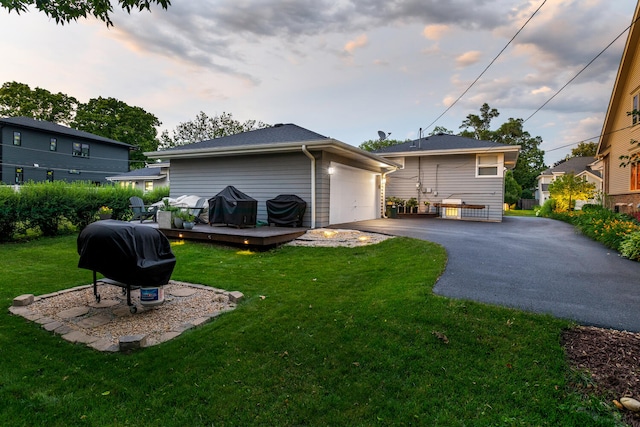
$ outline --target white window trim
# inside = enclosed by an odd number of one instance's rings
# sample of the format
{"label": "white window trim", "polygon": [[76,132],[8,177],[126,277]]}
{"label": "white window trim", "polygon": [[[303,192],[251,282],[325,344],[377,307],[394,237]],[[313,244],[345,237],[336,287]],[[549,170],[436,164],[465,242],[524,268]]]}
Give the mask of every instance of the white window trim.
{"label": "white window trim", "polygon": [[[489,154],[476,154],[476,161],[475,174],[476,178],[500,178],[504,176],[504,153],[493,153]],[[481,166],[480,163],[480,159],[484,157],[497,157],[497,163],[483,164],[482,167],[497,167],[496,175],[480,175],[479,170]]]}

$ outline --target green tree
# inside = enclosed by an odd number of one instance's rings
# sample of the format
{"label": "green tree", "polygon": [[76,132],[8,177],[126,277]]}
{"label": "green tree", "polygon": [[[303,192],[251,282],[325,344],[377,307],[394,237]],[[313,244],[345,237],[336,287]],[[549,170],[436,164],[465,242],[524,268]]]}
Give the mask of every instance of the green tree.
{"label": "green tree", "polygon": [[516,203],[520,200],[522,193],[522,189],[518,183],[513,176],[513,172],[510,170],[505,173],[505,177],[504,181],[505,185],[504,198],[504,202],[511,206]]}
{"label": "green tree", "polygon": [[407,141],[402,141],[391,139],[386,139],[382,140],[378,139],[376,140],[370,140],[366,141],[359,145],[360,149],[371,152],[379,150],[388,147],[400,144]]}
{"label": "green tree", "polygon": [[[89,15],[94,17],[106,23],[107,26],[113,26],[110,16],[113,11],[113,7],[110,0],[60,0],[56,1],[46,0],[1,0],[0,6],[6,9],[10,12],[14,11],[19,14],[23,12],[27,12],[29,7],[32,6],[47,16],[56,20],[56,23],[63,25],[72,21],[76,21],[80,18],[85,18]],[[151,10],[151,4],[158,4],[165,10],[171,4],[170,0],[118,0],[119,6],[129,14],[133,10]]]}
{"label": "green tree", "polygon": [[129,105],[114,98],[100,98],[90,99],[88,103],[79,105],[72,127],[101,136],[130,144],[137,148],[130,155],[130,168],[134,169],[143,167],[147,159],[143,153],[157,150],[158,144],[156,127],[162,125],[156,116],[139,107]]}
{"label": "green tree", "polygon": [[429,133],[429,136],[431,136],[439,134],[447,134],[451,135],[454,134],[454,131],[450,130],[445,127],[439,126],[435,126],[433,130]]}
{"label": "green tree", "polygon": [[588,200],[593,198],[596,190],[595,185],[572,173],[569,173],[556,178],[548,187],[551,198],[555,201],[556,211],[569,211],[574,208],[576,200]]}
{"label": "green tree", "polygon": [[168,131],[163,131],[160,137],[159,148],[164,149],[207,140],[223,137],[248,131],[270,127],[270,125],[254,120],[246,120],[244,123],[234,119],[231,113],[224,112],[220,115],[210,117],[201,111],[194,120],[183,122],[177,125],[170,136]]}
{"label": "green tree", "polygon": [[5,82],[0,89],[0,116],[11,117],[23,116],[32,118],[66,125],[70,124],[75,114],[78,104],[78,100],[71,96],[61,93],[54,94],[47,90],[37,87],[33,90],[26,84],[13,81],[14,82]]}
{"label": "green tree", "polygon": [[536,185],[537,178],[546,167],[544,163],[544,151],[539,148],[543,140],[539,137],[532,137],[528,132],[523,129],[523,119],[517,119],[509,118],[509,120],[501,125],[493,134],[493,141],[507,144],[520,146],[520,151],[516,166],[513,171],[514,178],[523,189],[533,189]]}
{"label": "green tree", "polygon": [[594,142],[580,142],[577,147],[573,148],[570,155],[566,158],[581,157],[595,157],[597,150],[598,143]]}
{"label": "green tree", "polygon": [[480,115],[469,114],[460,127],[460,129],[464,129],[458,134],[461,136],[483,140],[492,140],[493,134],[490,128],[492,119],[499,116],[498,110],[490,107],[486,102],[480,107]]}

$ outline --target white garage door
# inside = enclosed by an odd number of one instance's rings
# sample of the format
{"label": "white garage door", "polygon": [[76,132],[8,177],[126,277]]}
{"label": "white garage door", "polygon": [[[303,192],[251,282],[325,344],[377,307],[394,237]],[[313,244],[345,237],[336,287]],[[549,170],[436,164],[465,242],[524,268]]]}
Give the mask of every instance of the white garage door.
{"label": "white garage door", "polygon": [[334,169],[330,177],[330,224],[337,224],[355,221],[374,219],[378,217],[378,209],[377,204],[378,196],[378,192],[375,173],[355,168],[332,162],[330,166]]}

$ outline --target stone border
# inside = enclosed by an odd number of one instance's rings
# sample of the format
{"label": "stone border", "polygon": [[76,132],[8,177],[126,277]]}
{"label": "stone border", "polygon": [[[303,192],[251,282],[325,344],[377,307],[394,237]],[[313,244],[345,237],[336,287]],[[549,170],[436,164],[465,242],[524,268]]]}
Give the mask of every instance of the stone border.
{"label": "stone border", "polygon": [[234,310],[236,306],[245,296],[239,291],[226,291],[208,286],[171,280],[167,285],[181,285],[228,296],[230,308],[215,311],[210,313],[206,313],[201,316],[187,320],[165,333],[158,339],[153,342],[148,342],[145,335],[119,336],[119,344],[114,344],[111,340],[90,335],[75,329],[59,321],[33,311],[28,307],[37,301],[62,295],[68,293],[93,288],[93,284],[80,286],[38,296],[31,294],[24,294],[13,298],[13,305],[8,309],[11,314],[23,317],[27,320],[40,324],[42,328],[56,335],[60,335],[63,339],[72,343],[81,343],[101,352],[126,352],[158,344],[173,339],[188,330],[208,323],[220,315],[227,312]]}

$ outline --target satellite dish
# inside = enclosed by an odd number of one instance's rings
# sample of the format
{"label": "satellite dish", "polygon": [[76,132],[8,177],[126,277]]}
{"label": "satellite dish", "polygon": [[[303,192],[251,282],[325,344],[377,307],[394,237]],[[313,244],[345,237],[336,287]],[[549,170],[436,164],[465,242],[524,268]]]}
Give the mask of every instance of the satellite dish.
{"label": "satellite dish", "polygon": [[379,134],[380,141],[383,141],[391,134],[390,131],[387,135],[386,133],[382,131],[378,131],[378,136]]}

